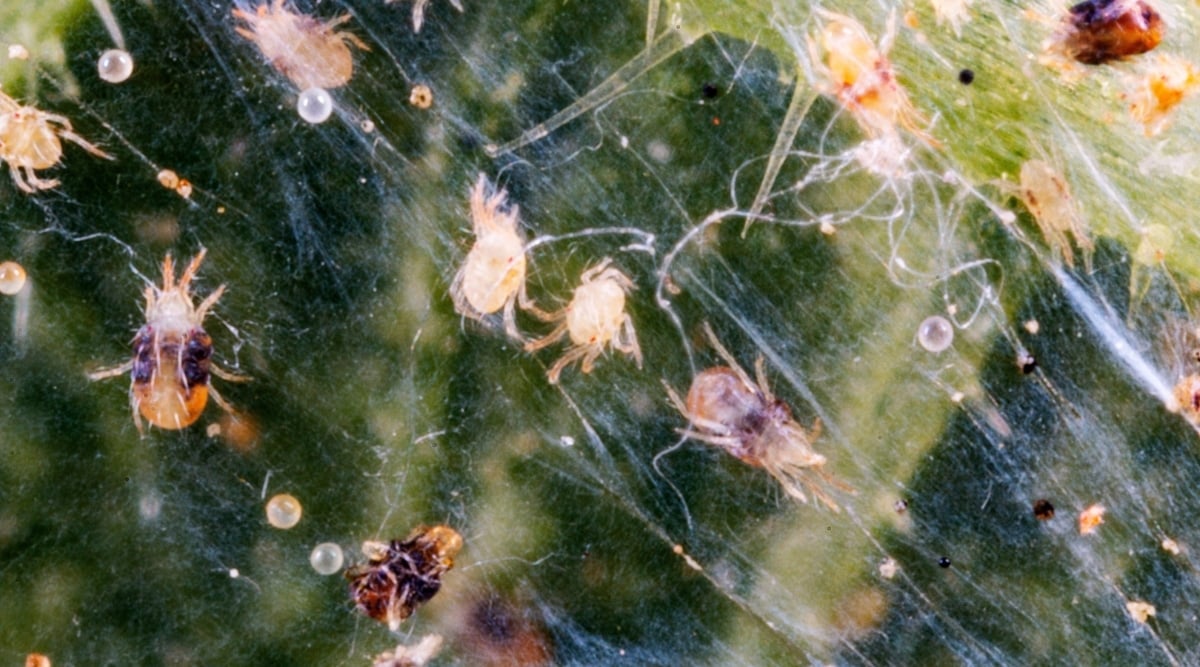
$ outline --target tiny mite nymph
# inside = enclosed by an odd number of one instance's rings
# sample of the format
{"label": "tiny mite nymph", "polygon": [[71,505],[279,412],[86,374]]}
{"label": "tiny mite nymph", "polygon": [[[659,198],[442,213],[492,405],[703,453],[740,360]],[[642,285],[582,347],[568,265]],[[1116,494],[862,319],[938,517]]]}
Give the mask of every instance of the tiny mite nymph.
{"label": "tiny mite nymph", "polygon": [[202,413],[210,396],[225,410],[232,413],[232,408],[211,385],[212,373],[228,381],[242,382],[249,378],[225,371],[212,360],[212,341],[202,326],[203,319],[225,290],[225,285],[220,286],[195,307],[189,287],[207,251],[202,248],[189,264],[176,284],[173,258],[168,252],[162,266],[163,283],[161,288],[146,285],[146,321],[133,339],[133,358],[119,366],[89,373],[90,380],[98,380],[130,373],[131,378],[130,399],[134,421],[139,432],[143,432],[142,417],[159,428],[176,430],[185,428],[195,422]]}
{"label": "tiny mite nymph", "polygon": [[564,336],[569,336],[572,346],[552,365],[547,374],[550,384],[557,384],[562,369],[582,358],[581,369],[585,374],[591,372],[595,361],[609,347],[632,357],[639,369],[642,365],[642,356],[630,315],[625,310],[626,292],[635,289],[633,282],[617,268],[610,266],[612,258],[605,258],[598,264],[584,271],[570,303],[559,312],[539,315],[542,320],[559,323],[557,327],[545,336],[526,344],[525,351],[536,351],[556,342]]}
{"label": "tiny mite nymph", "polygon": [[752,379],[718,340],[707,322],[703,328],[712,346],[727,366],[717,366],[701,371],[693,380],[685,400],[664,380],[664,386],[673,405],[689,422],[689,428],[678,430],[684,436],[719,447],[749,465],[764,469],[778,480],[787,494],[798,500],[807,502],[804,486],[833,511],[840,509],[823,487],[830,486],[849,492],[853,490],[822,470],[827,458],[813,449],[813,442],[819,437],[821,428],[818,420],[810,431],[801,426],[793,419],[790,407],[774,395],[767,381],[763,358],[759,356],[755,363],[756,378]]}

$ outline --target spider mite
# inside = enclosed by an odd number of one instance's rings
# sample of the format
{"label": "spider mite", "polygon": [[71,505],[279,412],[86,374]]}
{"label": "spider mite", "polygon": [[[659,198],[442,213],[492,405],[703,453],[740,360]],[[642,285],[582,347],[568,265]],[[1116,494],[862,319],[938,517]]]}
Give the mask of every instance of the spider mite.
{"label": "spider mite", "polygon": [[840,509],[821,486],[832,486],[848,492],[853,490],[822,470],[827,458],[813,450],[812,444],[820,435],[821,427],[819,419],[809,431],[794,421],[789,406],[773,394],[766,377],[764,359],[760,355],[755,362],[756,378],[751,378],[719,341],[709,325],[705,323],[704,330],[712,346],[727,365],[712,367],[700,372],[693,380],[685,400],[669,385],[664,382],[670,401],[689,422],[689,429],[678,429],[682,435],[719,447],[749,465],[764,469],[778,480],[787,494],[806,503],[805,487],[833,511]]}
{"label": "spider mite", "polygon": [[494,191],[486,176],[482,172],[470,192],[470,205],[472,225],[476,240],[452,282],[450,292],[456,311],[462,315],[480,321],[486,316],[502,310],[505,332],[514,339],[524,340],[516,327],[515,308],[518,304],[524,309],[545,316],[525,294],[526,263],[524,241],[519,231],[518,210],[517,205],[507,206],[506,190]]}
{"label": "spider mite", "polygon": [[1020,198],[1030,212],[1052,251],[1060,253],[1068,265],[1074,268],[1074,253],[1072,241],[1085,253],[1085,260],[1089,258],[1095,246],[1087,233],[1086,225],[1075,203],[1065,179],[1047,162],[1035,159],[1025,162],[1021,167],[1017,192]]}
{"label": "spider mite", "polygon": [[301,90],[313,88],[331,89],[345,85],[352,78],[354,65],[349,45],[365,50],[371,50],[362,40],[350,32],[333,30],[351,19],[350,13],[324,22],[316,17],[292,11],[284,6],[286,0],[276,0],[268,4],[258,5],[252,14],[239,8],[232,9],[232,16],[246,23],[247,27],[236,27],[238,34],[255,43],[267,61]]}
{"label": "spider mite", "polygon": [[642,358],[631,317],[625,311],[625,294],[636,287],[625,274],[611,266],[612,258],[605,258],[601,262],[585,271],[570,303],[563,309],[555,313],[545,315],[542,319],[559,323],[557,327],[544,337],[526,344],[525,351],[536,351],[556,342],[569,333],[572,346],[552,365],[547,374],[550,384],[556,384],[563,369],[576,360],[582,359],[581,370],[590,374],[596,360],[608,346],[633,357],[640,370]]}
{"label": "spider mite", "polygon": [[1071,7],[1047,45],[1049,51],[1063,54],[1083,64],[1098,65],[1151,51],[1160,43],[1166,26],[1159,14],[1146,0],[1086,0]]}
{"label": "spider mite", "polygon": [[196,307],[189,287],[207,252],[202,248],[192,260],[176,284],[173,258],[168,252],[162,266],[163,287],[147,285],[144,293],[146,301],[145,323],[133,338],[133,358],[118,366],[89,373],[91,381],[131,373],[130,401],[134,420],[139,432],[143,433],[142,418],[161,429],[183,429],[195,422],[202,413],[210,396],[225,410],[232,413],[232,408],[211,385],[212,373],[228,381],[241,382],[249,379],[222,369],[212,359],[212,341],[202,326],[203,319],[226,289],[222,284]]}
{"label": "spider mite", "polygon": [[27,193],[53,188],[60,183],[57,179],[42,179],[34,171],[52,167],[60,162],[63,152],[62,139],[76,144],[98,157],[109,159],[113,158],[72,131],[70,120],[63,116],[44,112],[32,106],[22,105],[4,93],[0,91],[0,158],[8,164],[12,178],[17,187]]}
{"label": "spider mite", "polygon": [[1128,102],[1130,114],[1135,121],[1141,124],[1147,137],[1155,136],[1168,126],[1172,118],[1174,109],[1186,98],[1194,94],[1200,85],[1200,70],[1187,60],[1166,54],[1161,54],[1145,65],[1139,73],[1126,78],[1127,90],[1119,95],[1121,99]]}
{"label": "spider mite", "polygon": [[391,631],[396,631],[402,621],[409,617],[419,606],[430,599],[440,590],[442,576],[453,567],[453,559],[463,546],[463,539],[457,531],[445,525],[419,526],[402,540],[394,540],[389,543],[367,542],[363,545],[364,554],[368,556],[368,562],[349,569],[345,576],[350,582],[350,594],[358,610],[373,619],[386,623]]}
{"label": "spider mite", "polygon": [[894,16],[889,19],[887,31],[877,47],[863,26],[851,17],[823,10],[816,11],[825,22],[819,36],[808,40],[808,50],[819,80],[818,89],[823,93],[834,97],[854,118],[868,137],[896,136],[898,124],[932,147],[939,143],[923,130],[926,120],[913,106],[887,57],[895,32]]}

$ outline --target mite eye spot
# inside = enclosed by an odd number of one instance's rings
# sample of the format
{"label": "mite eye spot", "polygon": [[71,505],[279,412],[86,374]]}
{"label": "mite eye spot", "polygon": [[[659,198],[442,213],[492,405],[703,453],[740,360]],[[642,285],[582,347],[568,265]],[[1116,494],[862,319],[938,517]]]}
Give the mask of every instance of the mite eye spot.
{"label": "mite eye spot", "polygon": [[972,84],[975,78],[975,74],[972,69],[964,68],[958,74],[958,80],[961,84],[966,85]]}

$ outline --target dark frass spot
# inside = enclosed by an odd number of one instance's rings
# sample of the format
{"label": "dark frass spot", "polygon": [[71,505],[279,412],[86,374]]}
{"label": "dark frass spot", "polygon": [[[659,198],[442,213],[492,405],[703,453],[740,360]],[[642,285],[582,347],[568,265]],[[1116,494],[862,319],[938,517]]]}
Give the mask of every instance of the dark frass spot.
{"label": "dark frass spot", "polygon": [[958,81],[964,85],[969,85],[973,83],[976,74],[970,68],[963,68],[958,74]]}
{"label": "dark frass spot", "polygon": [[944,568],[948,568],[952,565],[950,557],[943,556],[938,559],[938,563],[939,567]]}
{"label": "dark frass spot", "polygon": [[1055,514],[1055,509],[1052,503],[1045,499],[1037,499],[1033,505],[1033,513],[1036,519],[1042,521],[1046,521],[1053,518]]}
{"label": "dark frass spot", "polygon": [[1017,360],[1017,364],[1023,374],[1031,374],[1037,367],[1037,360],[1031,353],[1025,350],[1023,350],[1018,353]]}
{"label": "dark frass spot", "polygon": [[719,88],[714,83],[705,83],[702,88],[702,93],[705,98],[710,99],[714,99],[719,96],[720,92]]}

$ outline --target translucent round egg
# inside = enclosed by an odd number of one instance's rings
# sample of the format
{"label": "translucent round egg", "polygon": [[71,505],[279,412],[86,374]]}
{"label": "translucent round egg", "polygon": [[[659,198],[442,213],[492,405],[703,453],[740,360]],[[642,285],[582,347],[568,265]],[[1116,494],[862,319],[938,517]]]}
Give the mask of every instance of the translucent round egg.
{"label": "translucent round egg", "polygon": [[132,57],[128,52],[118,49],[110,49],[101,54],[97,66],[100,79],[110,83],[120,83],[125,81],[131,76],[134,65]]}
{"label": "translucent round egg", "polygon": [[340,546],[334,543],[328,542],[317,545],[310,554],[310,564],[317,573],[326,576],[334,574],[341,570],[344,562],[344,553]]}
{"label": "translucent round egg", "polygon": [[954,340],[954,330],[952,325],[946,318],[939,316],[931,316],[922,321],[918,328],[917,337],[918,343],[925,349],[931,352],[938,353],[948,348]]}
{"label": "translucent round egg", "polygon": [[266,513],[268,521],[273,527],[281,529],[289,529],[295,526],[300,521],[302,514],[302,507],[298,499],[289,494],[277,494],[270,499],[266,506]]}
{"label": "translucent round egg", "polygon": [[328,92],[323,89],[314,87],[303,91],[298,98],[297,109],[301,118],[307,122],[314,124],[322,123],[330,117],[333,109],[333,101]]}
{"label": "translucent round egg", "polygon": [[6,261],[0,264],[0,293],[7,295],[15,295],[23,288],[26,282],[26,273],[23,267],[15,262],[11,261]]}

